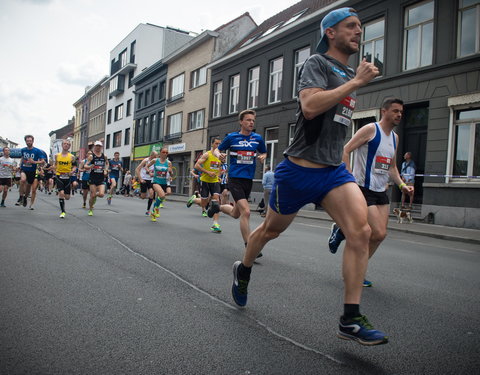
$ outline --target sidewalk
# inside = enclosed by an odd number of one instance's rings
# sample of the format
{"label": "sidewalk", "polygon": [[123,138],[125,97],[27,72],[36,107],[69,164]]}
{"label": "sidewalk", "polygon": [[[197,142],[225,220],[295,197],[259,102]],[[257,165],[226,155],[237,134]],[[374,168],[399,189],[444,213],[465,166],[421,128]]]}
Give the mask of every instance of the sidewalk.
{"label": "sidewalk", "polygon": [[[418,222],[400,224],[394,219],[390,219],[388,225],[388,229],[408,233],[442,239],[476,244],[480,244],[480,230],[445,226]],[[303,209],[299,211],[298,216],[306,218],[332,222],[332,220],[326,212],[317,210],[305,210]],[[167,198],[173,201],[186,202],[188,197],[172,195]],[[251,210],[255,215],[255,210],[258,204],[250,204]]]}

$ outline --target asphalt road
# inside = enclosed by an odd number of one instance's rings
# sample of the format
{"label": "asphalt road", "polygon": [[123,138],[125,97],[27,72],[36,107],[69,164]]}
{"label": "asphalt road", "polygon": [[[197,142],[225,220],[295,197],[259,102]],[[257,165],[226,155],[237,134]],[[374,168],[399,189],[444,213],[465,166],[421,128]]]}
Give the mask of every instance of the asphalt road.
{"label": "asphalt road", "polygon": [[[390,344],[374,347],[365,347],[336,338],[337,323],[342,310],[341,254],[331,255],[325,244],[330,229],[327,222],[298,218],[283,236],[267,245],[252,273],[247,308],[236,308],[230,296],[233,262],[241,258],[243,252],[238,220],[221,217],[222,234],[210,233],[210,219],[200,217],[200,209],[168,200],[157,223],[153,223],[144,215],[146,202],[135,198],[115,197],[111,206],[99,199],[94,217],[88,217],[78,195],[67,202],[67,218],[60,220],[57,197],[41,194],[35,211],[13,206],[13,193],[7,202],[9,206],[0,210],[0,374],[334,374],[476,374],[480,365],[480,266],[480,250],[476,245],[392,232],[369,264],[368,278],[375,286],[364,290],[361,310],[377,328],[389,334]],[[259,214],[252,214],[252,229],[260,223]]]}

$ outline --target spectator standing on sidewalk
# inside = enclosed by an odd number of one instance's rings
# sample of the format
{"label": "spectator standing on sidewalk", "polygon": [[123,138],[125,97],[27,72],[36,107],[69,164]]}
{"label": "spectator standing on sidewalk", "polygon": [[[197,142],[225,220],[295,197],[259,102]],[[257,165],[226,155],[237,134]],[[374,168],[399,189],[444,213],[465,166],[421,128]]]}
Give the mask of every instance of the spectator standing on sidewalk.
{"label": "spectator standing on sidewalk", "polygon": [[124,177],[123,184],[124,192],[124,196],[130,196],[130,192],[132,179],[132,176],[129,170],[127,170]]}
{"label": "spectator standing on sidewalk", "polygon": [[[412,159],[412,155],[411,152],[406,152],[404,156],[404,160],[401,167],[401,177],[404,182],[407,186],[414,186],[415,180],[416,167],[415,163]],[[401,208],[405,208],[405,202],[406,194],[402,190],[401,204]],[[413,191],[409,196],[410,198],[409,209],[413,208],[412,207],[414,196]]]}

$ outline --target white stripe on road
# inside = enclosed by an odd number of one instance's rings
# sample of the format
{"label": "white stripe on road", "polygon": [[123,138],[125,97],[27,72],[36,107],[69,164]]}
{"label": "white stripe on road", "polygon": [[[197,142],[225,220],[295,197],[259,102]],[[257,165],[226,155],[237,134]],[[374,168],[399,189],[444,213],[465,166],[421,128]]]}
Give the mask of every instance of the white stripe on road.
{"label": "white stripe on road", "polygon": [[[132,249],[127,245],[106,231],[75,215],[71,214],[70,216],[73,216],[89,226],[99,231],[113,240],[132,254],[142,259],[174,277],[181,282],[198,292],[204,295],[226,307],[232,310],[239,310],[244,311],[244,309],[234,306],[212,295],[206,291],[198,287],[155,261],[140,253]],[[261,321],[252,317],[252,316],[245,314],[244,316],[249,319],[254,321],[257,325],[261,327],[271,334],[278,338],[286,341],[297,347],[307,351],[312,352],[338,364],[345,365],[345,363],[328,354],[319,351],[306,345],[305,345],[279,333]]]}

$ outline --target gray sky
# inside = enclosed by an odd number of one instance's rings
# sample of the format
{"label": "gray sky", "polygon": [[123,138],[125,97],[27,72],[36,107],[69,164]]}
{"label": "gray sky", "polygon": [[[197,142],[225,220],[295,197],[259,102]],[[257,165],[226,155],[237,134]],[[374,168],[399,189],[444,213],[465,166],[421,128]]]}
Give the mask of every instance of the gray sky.
{"label": "gray sky", "polygon": [[238,2],[219,0],[188,0],[168,2],[157,0],[0,0],[0,44],[2,48],[0,67],[2,74],[0,81],[0,135],[24,145],[23,138],[24,134],[33,134],[36,140],[35,145],[46,150],[49,144],[49,132],[65,125],[74,114],[73,103],[83,95],[85,86],[95,83],[109,72],[109,52],[132,30],[140,23],[150,23],[162,26],[171,26],[198,33],[206,29],[212,30],[248,11],[257,24],[297,2],[296,0],[245,0]]}

